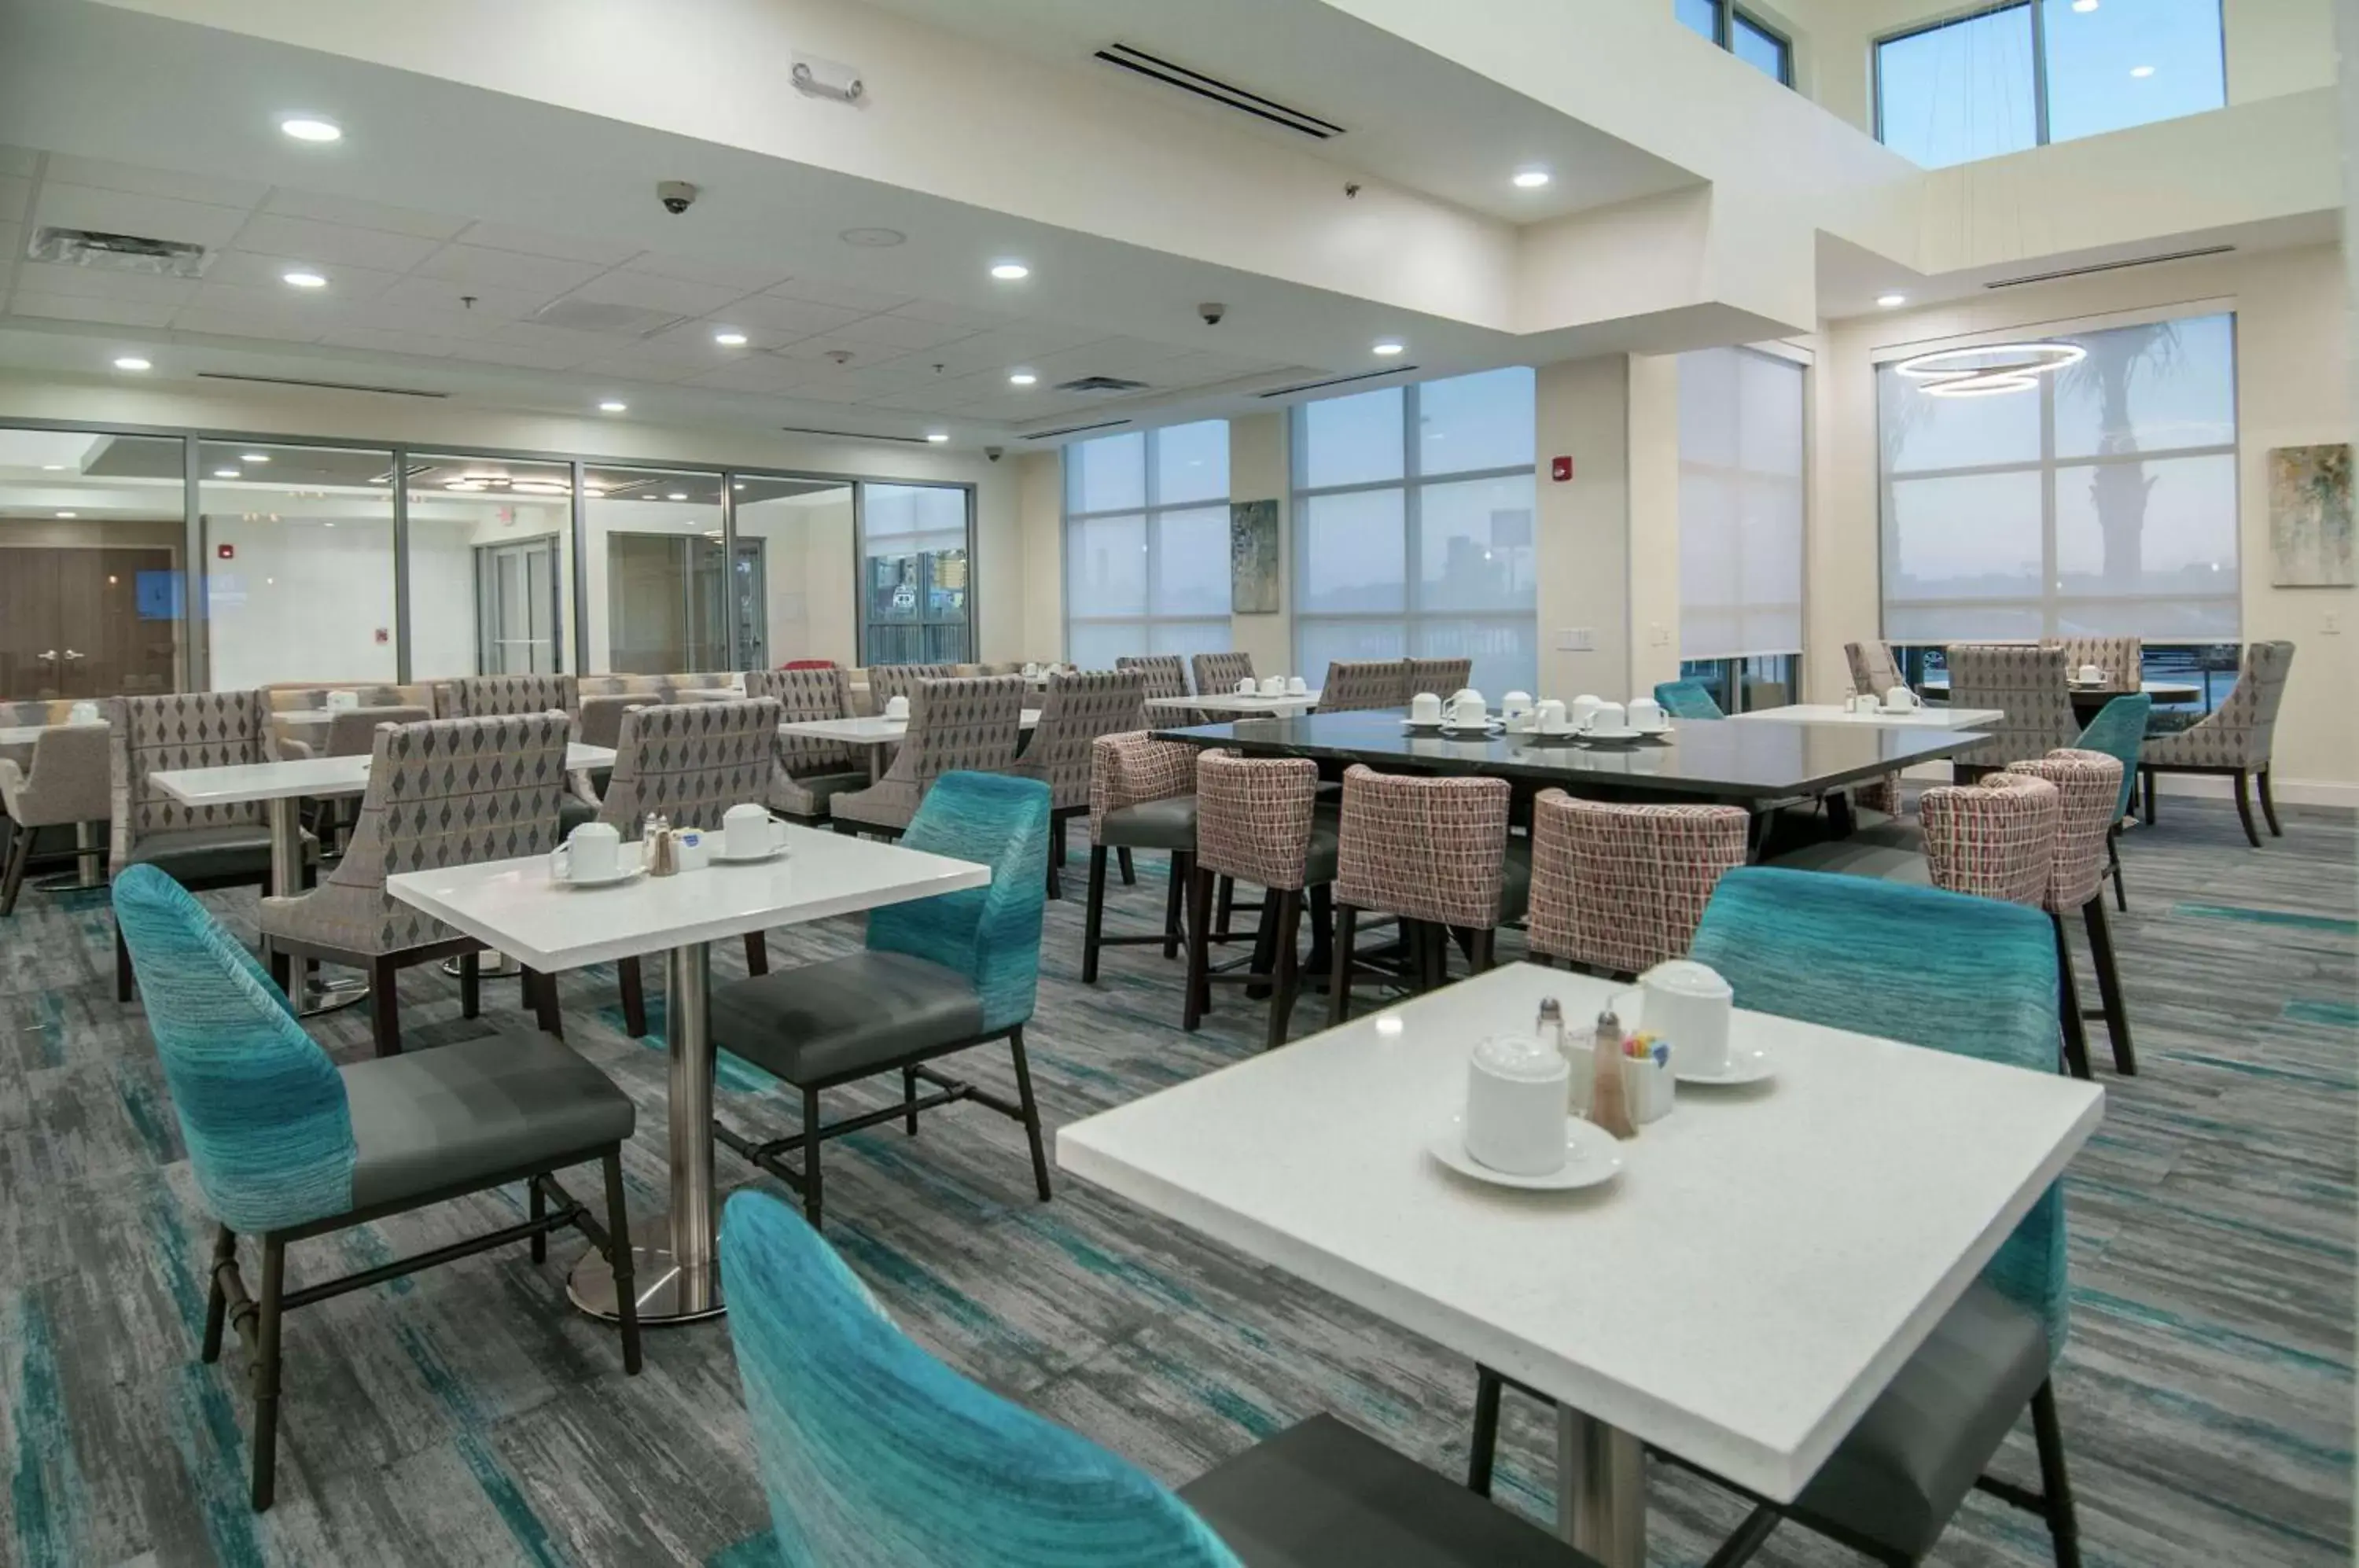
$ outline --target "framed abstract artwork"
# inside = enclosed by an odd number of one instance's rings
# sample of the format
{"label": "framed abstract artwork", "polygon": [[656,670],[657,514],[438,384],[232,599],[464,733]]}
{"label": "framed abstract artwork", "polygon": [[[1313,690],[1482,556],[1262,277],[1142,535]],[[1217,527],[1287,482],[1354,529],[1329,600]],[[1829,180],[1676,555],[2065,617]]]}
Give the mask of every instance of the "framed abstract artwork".
{"label": "framed abstract artwork", "polygon": [[1280,571],[1277,502],[1273,498],[1232,503],[1231,509],[1232,613],[1236,614],[1273,614],[1280,611]]}
{"label": "framed abstract artwork", "polygon": [[2288,587],[2354,585],[2352,448],[2348,443],[2271,449],[2267,454],[2268,501],[2273,585]]}

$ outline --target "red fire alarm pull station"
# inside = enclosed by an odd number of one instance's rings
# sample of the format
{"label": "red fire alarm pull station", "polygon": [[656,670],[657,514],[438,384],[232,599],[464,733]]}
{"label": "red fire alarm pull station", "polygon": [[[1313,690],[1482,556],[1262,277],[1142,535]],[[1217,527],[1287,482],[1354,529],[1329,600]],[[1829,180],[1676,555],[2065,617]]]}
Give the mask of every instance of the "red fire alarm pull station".
{"label": "red fire alarm pull station", "polygon": [[235,549],[234,544],[223,543],[217,546],[216,551],[217,559],[223,561],[234,560]]}
{"label": "red fire alarm pull station", "polygon": [[380,646],[386,645],[389,641],[389,629],[385,627],[376,627],[375,631],[374,640],[375,644]]}
{"label": "red fire alarm pull station", "polygon": [[1550,467],[1551,476],[1554,481],[1562,482],[1571,480],[1573,475],[1573,460],[1568,455],[1560,455],[1552,458]]}

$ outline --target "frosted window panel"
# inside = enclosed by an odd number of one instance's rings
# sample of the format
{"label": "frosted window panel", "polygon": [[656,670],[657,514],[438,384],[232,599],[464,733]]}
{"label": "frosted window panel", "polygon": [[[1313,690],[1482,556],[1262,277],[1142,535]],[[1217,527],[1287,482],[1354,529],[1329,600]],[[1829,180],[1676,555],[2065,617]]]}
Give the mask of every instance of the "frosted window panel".
{"label": "frosted window panel", "polygon": [[2164,643],[2235,644],[2240,637],[2240,611],[2237,600],[2232,599],[2150,599],[2138,602],[2134,619],[2125,618],[2124,604],[2114,599],[2059,604],[2058,636],[2139,635],[2150,648]]}
{"label": "frosted window panel", "polygon": [[1680,657],[1687,661],[1799,651],[1804,495],[1802,482],[1802,369],[1789,363],[1746,351],[1723,349],[1684,354],[1680,360]]}
{"label": "frosted window panel", "polygon": [[1330,662],[1359,660],[1396,659],[1408,657],[1407,626],[1400,620],[1380,621],[1331,621],[1304,618],[1297,621],[1297,643],[1303,673],[1313,687],[1321,683]]}
{"label": "frosted window panel", "polygon": [[863,527],[873,555],[963,550],[966,545],[966,491],[949,487],[872,484],[862,486]]}
{"label": "frosted window panel", "polygon": [[1736,352],[1738,405],[1741,411],[1739,464],[1749,472],[1799,478],[1803,470],[1803,368],[1798,365],[1757,354]]}
{"label": "frosted window panel", "polygon": [[1147,609],[1147,530],[1144,517],[1135,515],[1078,520],[1069,527],[1069,549],[1073,552],[1069,590],[1072,596],[1072,612],[1078,615],[1144,615]]}
{"label": "frosted window panel", "polygon": [[1536,623],[1530,615],[1508,617],[1420,618],[1415,625],[1414,654],[1421,658],[1472,658],[1471,684],[1495,702],[1507,691],[1536,691],[1538,642]]}
{"label": "frosted window panel", "polygon": [[[2060,467],[2056,477],[2058,572],[2062,594],[2076,597],[2097,595],[2129,599],[2238,595],[2235,457],[2224,455]],[[2140,626],[2126,624],[2106,629],[2118,634],[2144,631]],[[2125,605],[2121,613],[2135,617],[2135,609]]]}
{"label": "frosted window panel", "polygon": [[[2035,471],[1896,481],[1890,485],[1884,563],[1886,604],[1927,599],[2019,599],[2027,601],[2032,637],[2039,636],[2039,603],[2043,597],[2041,474]],[[1960,631],[1942,635],[1992,635]]]}
{"label": "frosted window panel", "polygon": [[1945,645],[1959,642],[2030,642],[2046,636],[2039,605],[2001,601],[1951,605],[1916,605],[1886,600],[1884,616],[1884,637],[1888,642]]}
{"label": "frosted window panel", "polygon": [[2071,0],[2043,0],[2050,141],[2060,141],[2219,108],[2225,103],[2222,0],[2118,0],[2086,12],[2074,10]]}
{"label": "frosted window panel", "polygon": [[1507,368],[1423,384],[1419,388],[1419,462],[1420,474],[1430,475],[1533,465],[1535,442],[1535,377],[1529,367]]}
{"label": "frosted window panel", "polygon": [[2040,397],[2036,392],[1973,397],[1933,397],[1887,365],[1879,370],[1879,440],[1885,471],[1894,474],[2038,461],[2040,454]]}
{"label": "frosted window panel", "polygon": [[1301,546],[1296,564],[1298,610],[1310,614],[1399,612],[1406,610],[1404,496],[1397,490],[1304,497],[1299,501]]}
{"label": "frosted window panel", "polygon": [[1145,629],[1137,623],[1093,623],[1077,620],[1068,623],[1065,658],[1084,670],[1114,670],[1118,658],[1147,652]]}
{"label": "frosted window panel", "polygon": [[1153,611],[1157,615],[1228,615],[1231,596],[1227,507],[1223,506],[1158,513],[1154,528],[1155,581]]}
{"label": "frosted window panel", "polygon": [[1156,504],[1160,505],[1224,498],[1229,495],[1228,426],[1226,420],[1209,420],[1159,430],[1156,433]]}
{"label": "frosted window panel", "polygon": [[1144,506],[1146,500],[1145,433],[1134,432],[1075,443],[1064,450],[1068,513],[1086,513]]}
{"label": "frosted window panel", "polygon": [[1154,622],[1149,628],[1147,652],[1161,655],[1177,654],[1186,658],[1195,654],[1227,651],[1234,647],[1234,640],[1230,621],[1224,616],[1216,620],[1169,620]]}
{"label": "frosted window panel", "polygon": [[2066,337],[2087,350],[2087,358],[2058,375],[2056,396],[2057,452],[2062,458],[2234,444],[2235,437],[2233,317],[2224,314],[2114,329]]}
{"label": "frosted window panel", "polygon": [[1533,479],[1520,475],[1514,478],[1434,485],[1421,490],[1420,550],[1420,608],[1427,611],[1521,609],[1534,604],[1536,590],[1532,545]]}
{"label": "frosted window panel", "polygon": [[[1883,42],[1876,49],[1880,140],[1924,168],[1937,168],[2019,150],[2035,145],[2037,133],[2031,10],[2027,3]],[[2115,0],[2135,14],[2137,0]]]}
{"label": "frosted window panel", "polygon": [[[1397,387],[1302,405],[1299,414],[1299,486],[1307,489],[1403,478],[1403,391]],[[1527,425],[1531,417],[1527,408],[1523,416]]]}

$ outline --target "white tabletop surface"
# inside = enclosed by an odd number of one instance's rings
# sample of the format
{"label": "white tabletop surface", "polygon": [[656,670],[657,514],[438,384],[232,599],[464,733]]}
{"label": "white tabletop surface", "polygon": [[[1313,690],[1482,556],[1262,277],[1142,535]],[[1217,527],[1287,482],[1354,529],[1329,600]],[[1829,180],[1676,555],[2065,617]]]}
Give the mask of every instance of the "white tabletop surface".
{"label": "white tabletop surface", "polygon": [[[2203,692],[2200,681],[2183,680],[2147,680],[2141,681],[2139,691],[2158,702],[2179,702],[2197,700]],[[1922,690],[1928,692],[1947,693],[1951,689],[1950,678],[1944,673],[1926,677],[1920,684]],[[2068,680],[2068,690],[2075,695],[2094,692],[2117,693],[2108,684],[2088,689]]]}
{"label": "white tabletop surface", "polygon": [[[535,856],[390,877],[386,886],[392,895],[537,969],[550,972],[988,885],[992,875],[985,866],[831,833],[790,826],[788,855],[754,866],[720,865],[603,887],[568,887],[552,883],[548,857]],[[638,846],[626,844],[624,855],[635,857]]]}
{"label": "white tabletop surface", "polygon": [[76,727],[105,728],[105,720],[81,722],[69,721],[63,724],[9,726],[0,726],[0,745],[28,745],[36,743],[41,735],[50,729]]}
{"label": "white tabletop surface", "polygon": [[[908,720],[871,716],[850,716],[834,718],[783,722],[779,727],[783,734],[800,735],[851,745],[876,746],[897,743],[906,738]],[[1020,728],[1027,730],[1037,728],[1041,710],[1027,708],[1021,711]]]}
{"label": "white tabletop surface", "polygon": [[1264,716],[1293,716],[1317,705],[1321,692],[1313,689],[1306,692],[1271,696],[1257,694],[1250,696],[1235,692],[1197,696],[1150,698],[1143,704],[1149,711],[1186,710]]}
{"label": "white tabletop surface", "polygon": [[[371,757],[367,753],[344,756],[150,772],[150,780],[158,789],[188,805],[216,805],[300,797],[310,799],[364,794]],[[610,748],[569,743],[565,768],[570,771],[611,768],[616,754]]]}
{"label": "white tabletop surface", "polygon": [[1541,996],[1560,996],[1569,1018],[1586,1021],[1623,986],[1517,964],[1061,1127],[1056,1140],[1060,1166],[1777,1501],[1790,1501],[2097,1126],[2104,1096],[2094,1084],[1756,1014],[1739,1014],[1734,1038],[1771,1051],[1777,1076],[1751,1091],[1680,1089],[1676,1109],[1625,1147],[1626,1168],[1610,1185],[1560,1194],[1498,1190],[1446,1171],[1422,1147],[1463,1107],[1469,1047],[1486,1034],[1529,1031]]}
{"label": "white tabletop surface", "polygon": [[2004,711],[1930,705],[1905,712],[1850,713],[1838,704],[1793,704],[1730,715],[1735,719],[1835,724],[1898,728],[1965,729],[1997,724],[2005,718]]}

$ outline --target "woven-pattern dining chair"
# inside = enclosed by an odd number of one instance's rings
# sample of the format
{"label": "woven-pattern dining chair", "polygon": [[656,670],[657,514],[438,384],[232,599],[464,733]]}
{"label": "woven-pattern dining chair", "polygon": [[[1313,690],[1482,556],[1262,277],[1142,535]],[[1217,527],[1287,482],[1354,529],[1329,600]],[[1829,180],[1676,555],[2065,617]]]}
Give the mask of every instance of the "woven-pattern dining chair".
{"label": "woven-pattern dining chair", "polygon": [[[1333,897],[1336,913],[1329,1018],[1331,1027],[1349,1018],[1350,992],[1355,985],[1381,981],[1420,993],[1445,984],[1448,945],[1452,931],[1466,933],[1471,972],[1492,967],[1496,926],[1521,917],[1528,886],[1528,857],[1523,857],[1512,900],[1509,897],[1508,822],[1512,790],[1506,779],[1385,774],[1355,763],[1344,770]],[[1355,950],[1359,918],[1364,913],[1397,919],[1408,956],[1398,975],[1366,967]]]}
{"label": "woven-pattern dining chair", "polygon": [[2157,775],[2167,772],[2232,775],[2240,819],[2252,847],[2262,846],[2251,810],[2251,787],[2256,779],[2261,804],[2272,835],[2282,836],[2270,784],[2274,728],[2296,647],[2291,641],[2267,641],[2248,645],[2235,687],[2214,712],[2182,731],[2146,739],[2138,763],[2144,784],[2144,818],[2150,826],[2157,819]]}
{"label": "woven-pattern dining chair", "polygon": [[[781,733],[777,759],[766,801],[771,811],[807,825],[815,825],[828,815],[833,796],[871,782],[864,767],[843,743]],[[769,698],[779,702],[781,723],[844,718],[851,713],[849,672],[834,666],[749,671],[746,687],[748,698]]]}
{"label": "woven-pattern dining chair", "polygon": [[[225,1329],[234,1326],[252,1352],[252,1507],[258,1513],[273,1503],[281,1367],[281,1320],[286,1312],[443,1262],[525,1240],[541,1263],[550,1230],[577,1225],[607,1254],[614,1273],[625,1372],[639,1372],[640,1352],[620,1151],[635,1131],[634,1102],[591,1063],[554,1039],[524,1031],[470,1040],[411,1055],[335,1066],[294,1018],[284,995],[187,891],[153,866],[133,866],[115,880],[112,900],[141,975],[147,1017],[201,1203],[217,1222],[201,1347],[204,1363],[219,1359]],[[516,1182],[528,1187],[528,1218],[363,1273],[287,1290],[286,1250],[294,1243]],[[600,1227],[555,1180],[555,1171],[592,1160],[603,1165],[606,1223]],[[249,1296],[237,1263],[240,1237],[260,1244],[262,1269],[258,1297]]]}
{"label": "woven-pattern dining chair", "polygon": [[1447,697],[1456,691],[1472,686],[1473,658],[1450,657],[1446,658],[1411,658],[1404,660],[1403,702],[1411,694],[1430,691]]}
{"label": "woven-pattern dining chair", "polygon": [[1320,712],[1328,713],[1405,708],[1413,694],[1430,691],[1445,698],[1459,688],[1411,687],[1408,683],[1407,660],[1375,660],[1330,661],[1321,687]]}
{"label": "woven-pattern dining chair", "polygon": [[2043,639],[2041,646],[2058,648],[2065,653],[2067,676],[2076,676],[2083,667],[2093,665],[2104,671],[2110,681],[2125,689],[2136,689],[2142,678],[2143,642],[2137,636],[2097,636]]}
{"label": "woven-pattern dining chair", "polygon": [[1190,660],[1195,693],[1201,696],[1234,692],[1240,681],[1256,676],[1251,654],[1232,651],[1194,654]]}
{"label": "woven-pattern dining chair", "polygon": [[[1926,1562],[1970,1491],[1983,1489],[2046,1523],[2059,1568],[2078,1568],[2078,1528],[2050,1371],[2066,1345],[2070,1296],[2061,1184],[2045,1192],[1789,1505],[1761,1502],[1712,1560],[1715,1568],[1734,1568],[1750,1560],[1780,1523],[1790,1519],[1884,1564]],[[1738,1007],[2034,1071],[2052,1072],[2058,1025],[2056,957],[2046,922],[2032,910],[1919,887],[1752,866],[1731,870],[1714,893],[1690,953],[1728,980]],[[1484,1368],[1478,1384],[1471,1486],[1487,1494],[1504,1379]],[[2027,1406],[2038,1455],[2039,1489],[1984,1477]]]}
{"label": "woven-pattern dining chair", "polygon": [[1006,772],[1016,759],[1027,683],[1021,675],[923,681],[910,695],[910,713],[905,736],[882,779],[864,789],[836,795],[830,812],[836,832],[896,835],[908,827],[937,777],[954,770]]}
{"label": "woven-pattern dining chair", "polygon": [[1142,681],[1135,674],[1119,670],[1052,676],[1042,697],[1038,718],[1028,744],[1007,771],[1016,777],[1038,779],[1050,786],[1052,822],[1047,873],[1047,897],[1060,899],[1067,825],[1073,817],[1089,814],[1094,744],[1101,736],[1138,732],[1144,722]]}
{"label": "woven-pattern dining chair", "polygon": [[[382,724],[407,724],[433,719],[432,708],[420,704],[381,704],[353,707],[333,713],[323,731],[314,731],[316,744],[281,735],[273,743],[280,757],[292,760],[317,756],[329,757],[367,756],[372,752],[375,730]],[[306,823],[339,854],[348,834],[354,806],[347,797],[307,801]]]}
{"label": "woven-pattern dining chair", "polygon": [[[2135,1051],[2104,901],[2105,851],[2115,821],[2123,771],[2117,758],[2094,751],[2063,748],[2043,758],[2009,764],[2008,773],[2042,779],[2056,787],[2060,799],[2058,831],[2044,901],[2056,932],[2067,1055],[2077,1076],[2090,1076],[2083,1018],[2093,1015],[2105,1020],[2116,1070],[2127,1076],[2136,1072]],[[2087,932],[2103,1006],[2095,1015],[2085,1014],[2081,1007],[2067,934],[2067,919],[2080,912]]]}
{"label": "woven-pattern dining chair", "polygon": [[545,713],[551,711],[573,712],[579,702],[577,678],[570,674],[506,674],[462,677],[436,685],[436,714],[440,717],[487,717]]}
{"label": "woven-pattern dining chair", "polygon": [[1973,785],[1931,787],[1919,800],[1922,851],[1932,885],[1944,890],[2043,908],[2052,868],[2056,835],[2060,829],[2061,799],[2053,784],[2027,775],[2000,771]]}
{"label": "woven-pattern dining chair", "polygon": [[1884,697],[1894,688],[1906,684],[1888,642],[1877,640],[1846,643],[1845,649],[1854,693]]}
{"label": "woven-pattern dining chair", "polygon": [[[1092,844],[1083,940],[1082,984],[1096,984],[1101,950],[1107,946],[1160,944],[1167,959],[1177,957],[1183,936],[1182,910],[1196,844],[1195,748],[1158,739],[1142,732],[1102,736],[1093,743],[1089,820]],[[1133,850],[1165,852],[1169,857],[1166,911],[1162,932],[1153,935],[1103,935],[1105,874],[1109,850],[1122,857],[1126,875]]]}
{"label": "woven-pattern dining chair", "polygon": [[106,822],[112,807],[109,725],[69,724],[61,713],[56,724],[43,728],[19,761],[16,756],[0,756],[0,814],[6,830],[5,859],[0,859],[0,917],[13,914],[26,876],[36,856],[40,832],[46,828],[73,830],[77,846],[59,853],[72,856],[82,877],[95,877],[97,858],[104,853],[96,836],[96,825]]}
{"label": "woven-pattern dining chair", "polygon": [[[1297,946],[1306,892],[1324,897],[1337,872],[1336,821],[1317,811],[1318,766],[1308,758],[1249,758],[1221,752],[1205,752],[1196,758],[1196,851],[1188,887],[1189,963],[1182,1029],[1192,1032],[1199,1027],[1215,981],[1270,989],[1267,1046],[1283,1043],[1300,986]],[[1258,969],[1252,960],[1214,971],[1210,955],[1214,920],[1213,885],[1216,877],[1258,886],[1272,895],[1262,901],[1256,949],[1268,953],[1269,968]]]}
{"label": "woven-pattern dining chair", "polygon": [[1746,861],[1751,818],[1742,807],[1631,803],[1581,799],[1549,789],[1533,800],[1531,886],[1527,937],[1533,953],[1619,975],[1635,975],[1685,953],[1720,878]]}
{"label": "woven-pattern dining chair", "polygon": [[1683,720],[1717,720],[1726,716],[1708,686],[1698,681],[1683,680],[1658,683],[1654,691],[1655,699],[1668,717]]}
{"label": "woven-pattern dining chair", "polygon": [[[386,724],[373,732],[371,768],[347,853],[319,886],[299,896],[263,898],[256,924],[269,949],[273,977],[284,990],[290,983],[295,960],[311,960],[364,969],[369,975],[373,1045],[380,1058],[401,1051],[397,995],[398,971],[450,955],[462,956],[462,1016],[474,1018],[480,1006],[476,958],[484,945],[386,891],[386,879],[393,875],[547,854],[557,845],[570,721],[560,711],[547,714]],[[527,971],[523,985],[545,1029],[559,1032],[553,981]]]}
{"label": "woven-pattern dining chair", "polygon": [[1961,779],[2070,745],[2079,728],[2071,705],[2063,648],[1961,644],[1946,649],[1951,708],[1995,710],[2003,716],[1975,728],[1991,738],[1952,757],[1953,771]]}
{"label": "woven-pattern dining chair", "polygon": [[1180,655],[1117,656],[1115,670],[1138,676],[1141,681],[1143,699],[1166,699],[1189,696],[1186,670]]}
{"label": "woven-pattern dining chair", "polygon": [[2133,807],[2142,746],[2151,716],[2152,698],[2142,691],[2112,698],[2074,741],[2074,749],[2100,752],[2122,763],[2121,789],[2106,843],[2107,872],[2114,884],[2117,909],[2126,912],[2126,896],[2118,850],[2121,824]]}
{"label": "woven-pattern dining chair", "polygon": [[925,681],[961,679],[955,664],[872,665],[868,671],[868,684],[874,713],[881,714],[891,699],[897,696],[914,699],[918,690]]}

